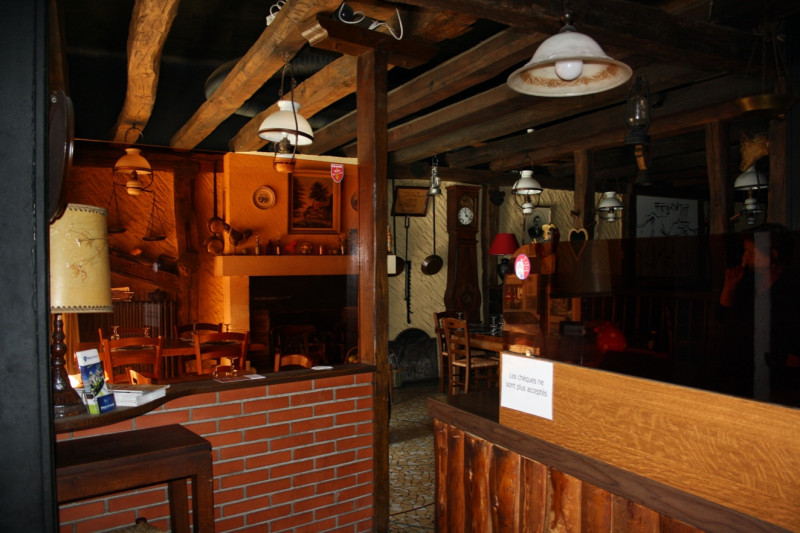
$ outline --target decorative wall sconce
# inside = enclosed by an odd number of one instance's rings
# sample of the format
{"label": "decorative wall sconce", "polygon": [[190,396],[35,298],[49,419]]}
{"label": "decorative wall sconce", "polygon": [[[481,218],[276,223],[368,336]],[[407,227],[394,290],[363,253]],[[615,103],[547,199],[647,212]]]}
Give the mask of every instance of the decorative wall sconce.
{"label": "decorative wall sconce", "polygon": [[[542,188],[538,181],[534,179],[532,170],[523,170],[520,177],[515,183],[512,188],[512,193],[518,206],[521,208],[524,215],[531,214],[538,203],[539,196],[542,192]],[[532,196],[536,196],[537,200],[536,205],[532,202]]]}
{"label": "decorative wall sconce", "polygon": [[528,63],[515,71],[509,76],[507,83],[510,88],[521,93],[547,97],[564,97],[591,94],[612,89],[628,81],[633,71],[629,66],[608,56],[594,40],[584,34],[578,33],[571,24],[571,13],[565,13],[565,24],[558,33],[542,42]]}
{"label": "decorative wall sconce", "polygon": [[635,183],[641,186],[650,186],[653,182],[648,173],[650,152],[649,151],[650,138],[648,134],[651,121],[651,102],[649,90],[649,84],[647,78],[641,75],[637,75],[635,80],[631,83],[628,94],[626,109],[626,131],[625,144],[634,146],[634,154],[637,164],[638,171]]}

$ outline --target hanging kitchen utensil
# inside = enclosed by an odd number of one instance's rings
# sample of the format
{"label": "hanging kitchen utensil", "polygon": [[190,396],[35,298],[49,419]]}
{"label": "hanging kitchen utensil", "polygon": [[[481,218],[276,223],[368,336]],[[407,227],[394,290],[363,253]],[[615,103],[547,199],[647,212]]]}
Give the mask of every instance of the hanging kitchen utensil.
{"label": "hanging kitchen utensil", "polygon": [[225,222],[218,216],[217,207],[217,185],[216,162],[214,162],[213,189],[213,215],[208,222],[208,227],[212,234],[208,237],[204,243],[207,252],[213,255],[219,255],[223,253],[224,249],[224,242],[220,236],[225,228]]}
{"label": "hanging kitchen utensil", "polygon": [[[398,256],[396,251],[394,238],[392,238],[392,254],[396,263],[394,273],[389,275],[389,277],[393,277],[398,275],[402,273],[405,266],[405,262],[402,258]],[[397,235],[396,228],[396,218],[393,214],[392,218],[393,220],[393,233],[395,237]],[[392,178],[392,188],[393,194],[395,193],[394,184],[394,178]]]}
{"label": "hanging kitchen utensil", "polygon": [[[405,283],[405,298],[407,310],[407,323],[411,325],[411,314],[413,313],[411,310],[411,265],[410,261],[406,261],[407,265]],[[404,225],[406,230],[405,239],[405,254],[408,258],[408,247],[409,221],[409,217],[406,215]]]}
{"label": "hanging kitchen utensil", "polygon": [[217,205],[217,164],[215,160],[214,164],[213,177],[213,215],[208,222],[208,229],[216,235],[223,233],[225,229],[225,222],[218,216]]}
{"label": "hanging kitchen utensil", "polygon": [[424,275],[433,275],[439,272],[443,265],[443,261],[441,257],[436,254],[436,196],[432,195],[433,205],[433,254],[426,257],[420,267]]}

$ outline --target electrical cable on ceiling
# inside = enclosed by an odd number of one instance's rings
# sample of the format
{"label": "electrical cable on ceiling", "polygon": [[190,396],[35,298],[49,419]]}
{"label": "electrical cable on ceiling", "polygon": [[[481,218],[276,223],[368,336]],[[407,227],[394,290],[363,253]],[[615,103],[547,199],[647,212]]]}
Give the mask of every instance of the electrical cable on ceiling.
{"label": "electrical cable on ceiling", "polygon": [[[338,19],[343,23],[355,25],[364,22],[367,18],[363,12],[359,11],[353,11],[345,5],[347,3],[342,3],[337,13]],[[404,30],[401,16],[400,15],[399,9],[396,8],[397,19],[399,24],[399,34],[394,32],[393,28],[383,21],[373,20],[368,27],[369,30],[375,30],[381,27],[386,27],[389,32],[396,40],[400,40],[403,38]]]}
{"label": "electrical cable on ceiling", "polygon": [[285,4],[287,0],[277,0],[276,3],[271,6],[269,12],[268,16],[266,18],[266,23],[268,27],[274,20],[276,16],[281,9]]}

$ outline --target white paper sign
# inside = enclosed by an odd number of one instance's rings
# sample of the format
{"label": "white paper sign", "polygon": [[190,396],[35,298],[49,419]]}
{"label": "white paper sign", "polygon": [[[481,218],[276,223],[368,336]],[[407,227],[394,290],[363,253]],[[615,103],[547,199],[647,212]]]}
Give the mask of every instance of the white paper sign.
{"label": "white paper sign", "polygon": [[552,362],[502,353],[501,399],[501,406],[527,413],[551,420],[553,419],[553,366]]}

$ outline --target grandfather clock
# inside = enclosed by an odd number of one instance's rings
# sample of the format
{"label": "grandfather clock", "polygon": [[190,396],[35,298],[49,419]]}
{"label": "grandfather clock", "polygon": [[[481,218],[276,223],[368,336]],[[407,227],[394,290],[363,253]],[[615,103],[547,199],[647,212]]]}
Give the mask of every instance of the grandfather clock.
{"label": "grandfather clock", "polygon": [[445,307],[447,311],[464,312],[467,317],[474,319],[479,318],[481,299],[478,280],[477,235],[479,221],[478,212],[478,202],[480,187],[455,185],[447,187],[448,199],[447,223],[449,238],[449,249],[446,292],[445,293]]}

